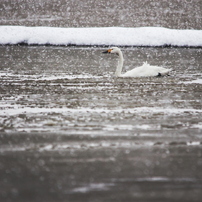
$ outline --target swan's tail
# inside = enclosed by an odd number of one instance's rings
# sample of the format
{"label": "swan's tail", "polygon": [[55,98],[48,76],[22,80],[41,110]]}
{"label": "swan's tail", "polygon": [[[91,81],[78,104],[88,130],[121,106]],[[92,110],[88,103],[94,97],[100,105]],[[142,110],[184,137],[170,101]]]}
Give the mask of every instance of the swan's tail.
{"label": "swan's tail", "polygon": [[142,67],[147,68],[149,68],[146,70],[150,71],[150,73],[155,75],[157,72],[157,76],[162,76],[169,75],[169,71],[170,72],[173,70],[171,69],[167,69],[163,67],[159,66],[151,66],[147,61],[145,62],[144,62]]}
{"label": "swan's tail", "polygon": [[169,75],[169,73],[173,70],[171,69],[165,69],[159,73],[163,76],[168,75]]}
{"label": "swan's tail", "polygon": [[142,63],[144,64],[142,65],[149,65],[147,61]]}

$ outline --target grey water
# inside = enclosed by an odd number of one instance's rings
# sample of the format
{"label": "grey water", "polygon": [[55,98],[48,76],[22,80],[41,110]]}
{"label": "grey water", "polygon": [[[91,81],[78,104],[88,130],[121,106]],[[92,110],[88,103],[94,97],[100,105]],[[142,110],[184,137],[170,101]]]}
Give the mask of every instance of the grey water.
{"label": "grey water", "polygon": [[[117,63],[117,56],[101,54],[105,48],[97,47],[10,46],[0,46],[0,201],[6,202],[17,201],[21,202],[62,201],[81,202],[142,201],[146,202],[151,201],[159,202],[166,201],[201,201],[202,195],[202,74],[202,50],[198,48],[147,48],[135,47],[121,48],[124,56],[124,72],[141,65],[146,61],[152,65],[157,65],[173,69],[169,76],[163,77],[129,78],[115,78],[114,74]],[[126,27],[157,26],[178,29],[201,29],[201,1],[154,0],[136,1],[108,1],[104,0],[94,1],[69,1],[63,0],[57,1],[1,0],[0,5],[0,25],[38,26],[75,27],[92,27],[119,26]]]}
{"label": "grey water", "polygon": [[202,136],[202,104],[201,99],[202,81],[201,67],[202,63],[201,49],[177,48],[122,48],[125,60],[123,72],[140,65],[146,61],[153,65],[160,65],[173,70],[168,77],[134,78],[115,78],[114,74],[117,62],[117,56],[102,54],[103,48],[52,47],[0,46],[1,62],[0,80],[1,84],[0,117],[1,142],[0,155],[1,190],[0,195],[2,201],[136,201],[200,201],[202,185]]}

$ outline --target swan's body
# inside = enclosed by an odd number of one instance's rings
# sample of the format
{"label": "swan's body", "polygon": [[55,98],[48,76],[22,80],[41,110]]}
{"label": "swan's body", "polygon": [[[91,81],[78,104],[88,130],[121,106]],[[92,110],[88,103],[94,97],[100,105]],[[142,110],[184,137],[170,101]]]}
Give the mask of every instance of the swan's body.
{"label": "swan's body", "polygon": [[157,66],[152,66],[147,63],[147,62],[142,65],[143,66],[137,67],[123,74],[120,72],[122,72],[123,64],[123,55],[120,49],[116,47],[113,47],[102,53],[114,53],[118,55],[119,57],[118,65],[116,69],[115,76],[118,77],[146,77],[157,76],[161,76],[168,75],[168,73],[173,69],[167,69],[163,67]]}

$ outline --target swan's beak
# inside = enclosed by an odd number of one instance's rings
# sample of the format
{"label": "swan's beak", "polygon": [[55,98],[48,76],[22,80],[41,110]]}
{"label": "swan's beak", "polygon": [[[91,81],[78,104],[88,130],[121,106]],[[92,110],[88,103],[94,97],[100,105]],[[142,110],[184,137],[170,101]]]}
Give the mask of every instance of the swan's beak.
{"label": "swan's beak", "polygon": [[108,49],[107,51],[101,52],[106,54],[107,53],[111,53],[111,50],[113,49]]}

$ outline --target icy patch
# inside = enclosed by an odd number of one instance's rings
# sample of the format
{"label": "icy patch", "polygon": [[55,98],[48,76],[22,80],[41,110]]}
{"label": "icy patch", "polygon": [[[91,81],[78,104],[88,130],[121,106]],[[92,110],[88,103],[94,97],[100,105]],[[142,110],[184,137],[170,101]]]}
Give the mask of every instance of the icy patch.
{"label": "icy patch", "polygon": [[41,76],[37,75],[24,75],[8,73],[0,72],[0,77],[6,77],[6,80],[10,79],[9,78],[13,80],[11,81],[17,80],[15,79],[22,81],[32,80],[37,81],[48,81],[64,79],[72,80],[75,79],[84,79],[97,78],[101,78],[100,76],[96,76],[88,74],[78,75],[57,75],[59,76],[51,75],[45,75]]}
{"label": "icy patch", "polygon": [[202,122],[201,122],[197,124],[194,124],[190,127],[195,128],[202,129]]}
{"label": "icy patch", "polygon": [[49,76],[44,77],[46,76],[36,79],[37,80],[48,81],[55,80],[66,79],[70,80],[75,79],[84,79],[95,78],[99,78],[101,77],[90,75],[67,75],[63,76],[51,76],[47,77]]}
{"label": "icy patch", "polygon": [[110,183],[92,183],[81,187],[75,188],[69,192],[74,193],[87,193],[93,191],[105,191],[109,190],[110,186],[114,186],[114,184]]}
{"label": "icy patch", "polygon": [[116,159],[112,157],[108,158],[102,157],[104,158],[100,157],[99,158],[97,157],[95,158],[83,158],[67,159],[55,159],[51,160],[51,162],[58,163],[70,163],[68,162],[74,163],[72,162],[77,163],[87,163],[102,162],[114,162],[115,160]]}
{"label": "icy patch", "polygon": [[195,80],[183,82],[186,84],[202,84],[202,79],[197,79]]}
{"label": "icy patch", "polygon": [[139,125],[126,125],[121,124],[117,125],[105,125],[105,128],[104,126],[103,130],[110,131],[121,130],[125,130],[129,131],[130,130],[134,130],[138,129],[143,130],[158,129],[161,127],[159,126],[154,126],[145,124]]}
{"label": "icy patch", "polygon": [[142,178],[128,179],[122,178],[124,179],[115,179],[111,181],[115,182],[194,182],[202,179],[190,178],[170,178],[157,176],[155,177],[148,177]]}
{"label": "icy patch", "polygon": [[[44,152],[57,151],[78,150],[100,149],[101,148],[123,148],[128,149],[126,148],[144,147],[148,148],[149,147],[157,147],[162,146],[177,147],[187,146],[191,147],[200,146],[201,148],[202,142],[198,141],[180,141],[170,142],[164,141],[160,142],[140,140],[135,141],[129,140],[131,141],[125,140],[127,141],[112,141],[108,141],[86,142],[81,143],[74,141],[66,143],[43,144],[38,144],[14,145],[2,145],[0,149],[0,152],[6,152],[13,151],[11,152],[17,151],[15,152],[24,151],[34,151]],[[104,162],[111,162],[116,160],[113,158],[89,158],[87,159],[72,159],[66,160],[64,161],[77,162],[93,162],[97,161]],[[60,163],[60,160],[56,161]]]}
{"label": "icy patch", "polygon": [[187,145],[190,146],[194,146],[201,145],[201,142],[197,141],[192,141],[194,142],[188,142]]}
{"label": "icy patch", "polygon": [[57,45],[105,45],[128,46],[161,46],[165,45],[180,46],[202,46],[202,30],[182,30],[170,29],[158,27],[148,27],[132,28],[112,27],[90,28],[67,28],[45,27],[35,27],[13,26],[0,26],[0,31],[1,35],[0,40],[0,44],[17,44],[21,43],[42,45],[46,44]]}
{"label": "icy patch", "polygon": [[[17,105],[1,104],[0,106],[1,112],[0,110],[0,115],[4,115],[3,116],[7,115],[12,116],[10,115],[26,114],[47,113],[129,113],[156,114],[172,114],[193,113],[202,113],[202,110],[198,109],[183,108],[177,109],[179,108],[168,108],[148,107],[139,107],[135,108],[119,109],[113,109],[97,108],[91,109],[93,108],[75,108],[77,109],[71,108],[59,108],[55,107],[51,108],[46,108],[40,107],[42,108],[32,107],[21,107],[21,105]],[[127,126],[122,126],[125,127],[129,127]]]}

